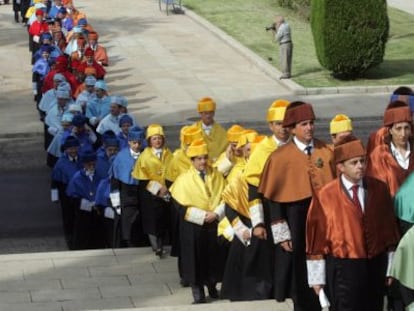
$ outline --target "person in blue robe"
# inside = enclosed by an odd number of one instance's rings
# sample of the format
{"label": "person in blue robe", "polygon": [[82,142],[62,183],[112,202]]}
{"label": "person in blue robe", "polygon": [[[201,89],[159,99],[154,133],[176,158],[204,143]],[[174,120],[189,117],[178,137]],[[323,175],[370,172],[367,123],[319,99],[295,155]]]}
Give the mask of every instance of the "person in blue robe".
{"label": "person in blue robe", "polygon": [[110,171],[111,179],[111,203],[114,208],[120,208],[121,213],[115,215],[115,226],[121,228],[121,243],[115,247],[127,247],[147,244],[148,242],[144,237],[140,223],[139,213],[138,190],[138,181],[130,175],[140,154],[142,142],[143,133],[138,127],[131,127],[128,133],[128,147],[122,149],[117,155],[114,160]]}
{"label": "person in blue robe", "polygon": [[59,201],[61,206],[63,230],[67,244],[69,249],[72,249],[73,224],[74,218],[73,202],[66,194],[66,189],[69,182],[77,171],[81,169],[78,153],[79,145],[79,141],[73,135],[66,138],[62,148],[65,151],[56,163],[52,171],[51,182],[51,199],[55,202]]}
{"label": "person in blue robe", "polygon": [[103,243],[102,234],[100,230],[100,220],[96,206],[95,200],[97,187],[101,179],[95,171],[96,157],[96,153],[93,151],[86,151],[79,156],[82,163],[83,168],[74,174],[67,187],[66,194],[73,199],[75,212],[73,239],[73,249],[89,249],[102,247]]}
{"label": "person in blue robe", "polygon": [[97,153],[97,155],[96,170],[97,174],[103,178],[105,178],[109,176],[109,170],[111,165],[114,158],[118,152],[119,148],[119,142],[116,138],[108,138],[104,141],[105,147],[105,152],[98,155]]}

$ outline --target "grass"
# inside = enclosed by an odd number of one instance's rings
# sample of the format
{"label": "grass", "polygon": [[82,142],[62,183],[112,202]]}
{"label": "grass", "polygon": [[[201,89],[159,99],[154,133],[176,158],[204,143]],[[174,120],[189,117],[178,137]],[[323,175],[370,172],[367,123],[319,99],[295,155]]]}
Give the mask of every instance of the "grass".
{"label": "grass", "polygon": [[329,72],[320,66],[316,56],[310,26],[308,22],[298,15],[287,9],[279,7],[276,0],[185,0],[184,5],[217,26],[277,68],[279,66],[278,45],[273,40],[271,32],[265,32],[265,26],[270,25],[273,21],[275,15],[284,15],[291,27],[294,46],[292,72],[294,81],[306,87],[360,86],[379,85],[411,85],[414,80],[414,51],[412,43],[414,36],[414,16],[396,9],[389,8],[388,12],[390,20],[390,33],[383,64],[371,69],[360,79],[348,81],[343,81],[332,78]]}

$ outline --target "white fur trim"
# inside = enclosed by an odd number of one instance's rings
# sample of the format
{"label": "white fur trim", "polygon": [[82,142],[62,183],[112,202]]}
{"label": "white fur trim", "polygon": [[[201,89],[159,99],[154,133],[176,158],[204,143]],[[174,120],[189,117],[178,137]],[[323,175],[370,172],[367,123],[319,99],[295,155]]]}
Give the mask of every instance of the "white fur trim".
{"label": "white fur trim", "polygon": [[120,193],[119,191],[115,191],[115,192],[110,193],[110,197],[111,203],[113,207],[119,207],[120,205]]}
{"label": "white fur trim", "polygon": [[82,199],[81,202],[80,206],[80,210],[91,212],[92,210],[93,205],[94,207],[95,202],[92,202],[88,200],[84,199]]}
{"label": "white fur trim", "polygon": [[250,217],[252,223],[252,227],[255,227],[260,224],[264,224],[264,219],[263,206],[260,200],[255,200],[252,206],[249,207],[249,211]]}
{"label": "white fur trim", "polygon": [[220,162],[216,164],[217,168],[217,170],[225,176],[229,174],[230,170],[232,169],[234,165],[227,157],[223,157]]}
{"label": "white fur trim", "polygon": [[[246,246],[247,246],[250,244],[250,240],[246,240],[243,238],[243,234],[246,230],[251,231],[249,227],[247,227],[239,218],[237,221],[233,223],[233,229],[235,234],[240,241]],[[250,231],[250,235],[251,237],[251,233]]]}
{"label": "white fur trim", "polygon": [[325,260],[323,259],[320,259],[316,260],[308,260],[306,261],[307,267],[308,283],[310,287],[317,285],[325,285],[326,283],[326,277]]}
{"label": "white fur trim", "polygon": [[221,203],[215,208],[214,213],[216,213],[218,217],[219,222],[220,221],[224,218],[225,214],[225,203],[223,202]]}
{"label": "white fur trim", "polygon": [[271,227],[274,244],[278,244],[285,241],[291,240],[291,235],[289,227],[287,223],[288,222],[282,221],[284,222],[280,222],[272,224]]}
{"label": "white fur trim", "polygon": [[114,219],[114,217],[115,213],[113,208],[111,207],[106,207],[104,211],[104,217],[110,219]]}
{"label": "white fur trim", "polygon": [[146,188],[149,192],[156,196],[162,187],[162,184],[156,181],[152,180],[147,184]]}
{"label": "white fur trim", "polygon": [[59,194],[57,189],[51,189],[51,200],[52,202],[56,202],[59,201]]}
{"label": "white fur trim", "polygon": [[389,277],[391,276],[391,267],[392,265],[395,252],[393,251],[389,252],[388,253],[388,260],[387,265],[386,276]]}
{"label": "white fur trim", "polygon": [[230,225],[226,227],[223,232],[223,236],[229,241],[232,241],[234,237],[235,233],[232,227]]}
{"label": "white fur trim", "polygon": [[206,214],[206,211],[196,207],[190,207],[186,209],[185,219],[186,221],[191,222],[198,225],[203,225],[204,223],[205,218]]}

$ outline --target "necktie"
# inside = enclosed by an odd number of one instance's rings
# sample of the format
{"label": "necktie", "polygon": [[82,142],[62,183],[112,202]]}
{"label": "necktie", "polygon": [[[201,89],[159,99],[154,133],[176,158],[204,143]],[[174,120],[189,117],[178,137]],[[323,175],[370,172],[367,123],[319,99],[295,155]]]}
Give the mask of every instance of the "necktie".
{"label": "necktie", "polygon": [[201,171],[199,173],[200,177],[203,181],[204,183],[205,179],[205,172]]}
{"label": "necktie", "polygon": [[309,156],[311,155],[312,146],[307,146],[305,149],[306,154]]}
{"label": "necktie", "polygon": [[357,210],[360,215],[361,217],[362,215],[362,207],[359,199],[358,194],[359,185],[354,185],[351,187],[352,193],[352,200]]}

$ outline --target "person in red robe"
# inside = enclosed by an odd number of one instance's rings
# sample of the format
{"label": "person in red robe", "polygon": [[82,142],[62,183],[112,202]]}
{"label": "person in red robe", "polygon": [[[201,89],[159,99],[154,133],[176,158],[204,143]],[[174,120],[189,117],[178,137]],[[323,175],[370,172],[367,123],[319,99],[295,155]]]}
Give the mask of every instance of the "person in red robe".
{"label": "person in red robe", "polygon": [[84,55],[86,60],[81,63],[78,67],[78,71],[83,72],[84,72],[86,68],[91,67],[95,68],[96,72],[96,78],[99,80],[103,80],[106,73],[105,69],[94,60],[94,52],[90,47],[86,47]]}
{"label": "person in red robe", "polygon": [[57,73],[61,73],[66,79],[69,83],[71,87],[72,92],[72,96],[73,96],[73,92],[78,88],[79,83],[74,75],[69,71],[68,66],[68,61],[66,57],[62,55],[62,56],[57,57],[56,60],[54,69],[49,72],[46,76],[44,80],[42,88],[42,92],[43,94],[54,87],[53,80],[54,75]]}
{"label": "person in red robe", "polygon": [[108,56],[106,50],[103,46],[98,43],[98,39],[99,37],[97,33],[95,32],[90,32],[87,37],[89,46],[94,52],[94,58],[97,63],[102,66],[107,66],[109,65]]}
{"label": "person in red robe", "polygon": [[365,310],[382,311],[384,298],[387,270],[391,266],[392,256],[399,239],[398,227],[393,211],[393,203],[387,185],[381,181],[365,175],[366,163],[365,158],[366,152],[361,141],[350,134],[334,146],[335,161],[340,172],[340,176],[327,184],[319,191],[318,195],[313,197],[306,222],[306,242],[308,282],[320,299],[321,307],[329,307],[336,311],[361,311]]}

